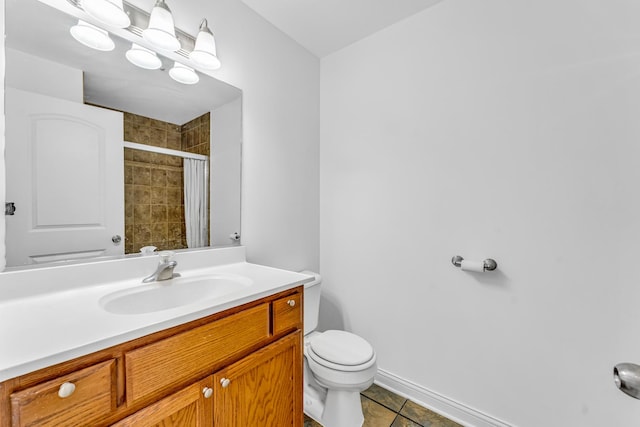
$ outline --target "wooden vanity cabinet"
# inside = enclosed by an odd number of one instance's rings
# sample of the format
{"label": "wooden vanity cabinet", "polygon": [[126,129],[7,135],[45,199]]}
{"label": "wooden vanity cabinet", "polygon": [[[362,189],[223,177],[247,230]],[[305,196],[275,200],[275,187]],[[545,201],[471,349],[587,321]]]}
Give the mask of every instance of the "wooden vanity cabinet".
{"label": "wooden vanity cabinet", "polygon": [[302,401],[302,367],[298,361],[301,348],[301,331],[297,331],[214,374],[214,426],[235,427],[258,426],[301,426],[303,422]]}
{"label": "wooden vanity cabinet", "polygon": [[150,405],[130,416],[114,424],[113,427],[151,427],[155,426],[170,427],[202,427],[211,426],[213,413],[212,402],[212,377],[210,376]]}
{"label": "wooden vanity cabinet", "polygon": [[302,365],[302,286],[257,301],[162,331],[91,354],[0,383],[0,427],[19,426],[163,426],[214,427],[253,426],[302,426]]}

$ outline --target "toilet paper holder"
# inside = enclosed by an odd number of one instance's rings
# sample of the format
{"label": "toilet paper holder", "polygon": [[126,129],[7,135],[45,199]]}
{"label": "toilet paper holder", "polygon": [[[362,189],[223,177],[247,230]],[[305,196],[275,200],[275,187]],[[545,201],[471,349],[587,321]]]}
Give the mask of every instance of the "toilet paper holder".
{"label": "toilet paper holder", "polygon": [[[484,267],[484,271],[492,271],[496,269],[497,267],[497,263],[495,260],[488,258],[490,259],[486,259],[483,261]],[[465,259],[461,256],[457,255],[453,257],[452,257],[451,261],[453,265],[457,267],[461,267],[461,262]]]}

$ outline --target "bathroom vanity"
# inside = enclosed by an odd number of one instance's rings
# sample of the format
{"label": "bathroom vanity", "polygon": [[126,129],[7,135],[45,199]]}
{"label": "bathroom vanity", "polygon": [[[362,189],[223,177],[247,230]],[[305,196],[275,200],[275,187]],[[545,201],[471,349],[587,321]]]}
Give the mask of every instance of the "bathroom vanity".
{"label": "bathroom vanity", "polygon": [[[4,381],[0,383],[0,426],[76,426],[80,425],[153,426],[235,426],[284,425],[301,426],[303,422],[302,385],[302,341],[303,315],[302,311],[304,275],[241,262],[194,271],[200,277],[243,270],[254,284],[233,294],[168,310],[162,310],[165,314],[115,315],[107,313],[119,326],[118,319],[127,318],[132,325],[108,340],[102,339],[84,348],[98,348],[115,339],[125,341],[49,366],[50,361],[74,353],[72,347],[61,356],[46,356],[46,350],[39,350],[43,357],[23,367],[0,366]],[[82,334],[82,326],[78,330],[60,331],[52,335]],[[43,367],[11,378],[6,377],[34,366]],[[23,334],[41,339],[37,334],[24,329]],[[156,331],[127,340],[150,329]],[[110,293],[119,286],[108,285]],[[17,299],[14,304],[24,304],[25,300]],[[43,340],[40,345],[47,348],[48,342]],[[82,289],[69,294],[83,294]],[[106,287],[98,286],[101,294]],[[94,310],[105,310],[95,305]],[[3,305],[10,307],[11,301]]]}

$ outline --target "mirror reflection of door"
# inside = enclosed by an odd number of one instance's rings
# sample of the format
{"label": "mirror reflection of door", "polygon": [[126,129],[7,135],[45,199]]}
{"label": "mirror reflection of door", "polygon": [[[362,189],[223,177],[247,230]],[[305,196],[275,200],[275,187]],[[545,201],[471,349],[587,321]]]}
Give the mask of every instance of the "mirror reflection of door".
{"label": "mirror reflection of door", "polygon": [[123,119],[121,113],[11,88],[5,91],[6,113],[6,172],[8,177],[6,190],[7,200],[16,203],[16,213],[6,217],[7,225],[6,245],[12,249],[7,252],[7,265],[13,266],[54,261],[124,254],[124,245],[115,236],[124,236],[123,199],[124,188],[122,159],[123,153]]}

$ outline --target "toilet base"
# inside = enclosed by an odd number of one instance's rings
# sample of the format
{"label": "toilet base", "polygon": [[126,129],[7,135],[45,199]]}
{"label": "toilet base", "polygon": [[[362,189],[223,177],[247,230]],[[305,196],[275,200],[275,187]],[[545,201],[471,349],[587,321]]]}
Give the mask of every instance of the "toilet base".
{"label": "toilet base", "polygon": [[325,406],[322,416],[322,423],[324,427],[361,427],[364,421],[360,397],[360,393],[356,391],[334,390],[329,390],[326,397]]}
{"label": "toilet base", "polygon": [[318,383],[312,375],[305,359],[305,380],[303,401],[304,405],[304,413],[325,427],[361,427],[364,421],[364,416],[362,410],[359,389],[343,390],[329,390]]}

